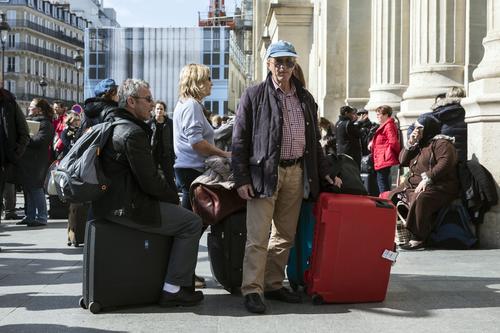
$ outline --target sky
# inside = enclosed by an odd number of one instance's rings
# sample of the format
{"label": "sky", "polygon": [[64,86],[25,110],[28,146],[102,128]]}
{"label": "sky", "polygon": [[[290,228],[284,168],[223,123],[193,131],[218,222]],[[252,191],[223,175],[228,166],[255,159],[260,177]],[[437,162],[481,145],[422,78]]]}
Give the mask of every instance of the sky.
{"label": "sky", "polygon": [[[198,12],[202,12],[205,16],[208,11],[210,0],[103,0],[104,7],[110,7],[114,8],[117,14],[117,20],[121,27],[193,27],[198,25]],[[236,2],[240,3],[240,0],[225,0],[226,13],[230,14],[234,12]]]}

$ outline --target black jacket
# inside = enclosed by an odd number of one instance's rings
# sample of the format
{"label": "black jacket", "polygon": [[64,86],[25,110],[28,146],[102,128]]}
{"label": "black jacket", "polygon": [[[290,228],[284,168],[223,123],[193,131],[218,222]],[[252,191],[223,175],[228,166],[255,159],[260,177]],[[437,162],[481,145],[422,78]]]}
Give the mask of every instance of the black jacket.
{"label": "black jacket", "polygon": [[[276,190],[278,178],[278,168],[280,157],[280,147],[282,139],[282,130],[283,120],[281,103],[276,93],[270,73],[264,82],[246,89],[241,98],[237,112],[233,130],[232,145],[232,163],[237,187],[247,184],[252,184],[256,197],[271,197]],[[319,194],[320,184],[319,178],[327,175],[329,170],[329,163],[325,158],[320,143],[320,133],[317,121],[317,106],[312,96],[302,85],[298,80],[292,77],[304,113],[306,132],[306,145],[304,155],[304,171],[309,182],[311,198],[315,198]]]}
{"label": "black jacket", "polygon": [[361,141],[361,134],[358,126],[349,118],[341,115],[336,125],[336,134],[337,154],[344,154],[348,155],[354,159],[359,166],[361,163],[361,156],[362,152]]}
{"label": "black jacket", "polygon": [[124,109],[117,108],[112,110],[112,114],[108,115],[110,121],[121,119],[126,119],[129,123],[116,125],[111,138],[104,147],[102,157],[102,164],[104,172],[112,181],[108,191],[99,200],[92,203],[93,214],[97,217],[105,217],[113,219],[120,219],[126,223],[156,226],[161,224],[159,202],[163,201],[178,204],[179,198],[176,189],[169,188],[164,177],[160,175],[153,159],[150,145],[151,131],[146,123],[137,119],[130,113]]}
{"label": "black jacket", "polygon": [[153,156],[156,162],[161,168],[165,177],[169,183],[169,187],[175,188],[173,167],[175,160],[175,154],[173,144],[173,121],[169,117],[165,115],[165,121],[162,123],[158,123],[154,117],[149,121],[147,122],[152,131],[151,142]]}
{"label": "black jacket", "polygon": [[[441,134],[456,138],[454,144],[457,151],[458,160],[465,163],[467,160],[467,125],[465,122],[465,111],[460,104],[460,99],[448,98],[440,101],[432,107],[434,111],[422,114],[422,116],[433,116],[441,122]],[[407,135],[408,139],[414,128],[414,124],[411,124],[407,130]]]}
{"label": "black jacket", "polygon": [[37,134],[33,135],[30,139],[25,152],[18,163],[19,168],[16,169],[16,179],[24,186],[28,188],[39,188],[43,187],[49,164],[49,148],[53,140],[55,133],[54,128],[52,124],[52,120],[42,115],[36,116],[28,116],[27,119],[40,122],[40,126]]}
{"label": "black jacket", "polygon": [[0,148],[0,166],[5,167],[9,167],[16,164],[24,153],[27,145],[30,139],[28,126],[24,115],[15,100],[14,96],[7,90],[0,88],[0,141],[2,144]]}
{"label": "black jacket", "polygon": [[109,114],[113,109],[117,108],[118,104],[113,101],[109,101],[105,100],[100,97],[96,97],[87,99],[84,103],[84,115],[82,118],[81,125],[75,137],[78,138],[90,127],[103,122]]}
{"label": "black jacket", "polygon": [[459,104],[461,103],[453,103],[447,104],[438,107],[431,113],[442,123],[441,128],[441,133],[448,136],[455,138],[455,148],[456,148],[459,161],[465,162],[467,159],[467,125],[465,122],[465,109]]}

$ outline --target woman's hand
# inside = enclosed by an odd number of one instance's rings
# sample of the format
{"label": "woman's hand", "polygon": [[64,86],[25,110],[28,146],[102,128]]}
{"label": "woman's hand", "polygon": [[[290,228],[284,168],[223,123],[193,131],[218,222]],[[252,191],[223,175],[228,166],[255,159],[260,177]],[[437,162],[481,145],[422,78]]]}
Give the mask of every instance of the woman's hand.
{"label": "woman's hand", "polygon": [[422,180],[418,185],[415,190],[415,193],[419,193],[425,191],[426,189],[426,185],[427,187],[428,183],[426,180]]}
{"label": "woman's hand", "polygon": [[422,137],[422,127],[418,127],[420,128],[415,128],[413,132],[411,134],[408,140],[408,144],[411,146],[412,146],[419,142]]}

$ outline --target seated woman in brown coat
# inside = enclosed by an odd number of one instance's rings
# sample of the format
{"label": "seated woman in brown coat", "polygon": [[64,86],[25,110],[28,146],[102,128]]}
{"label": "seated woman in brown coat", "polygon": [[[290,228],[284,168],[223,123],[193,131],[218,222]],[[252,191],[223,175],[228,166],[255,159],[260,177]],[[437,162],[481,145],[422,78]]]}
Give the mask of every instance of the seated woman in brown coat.
{"label": "seated woman in brown coat", "polygon": [[415,129],[399,156],[399,160],[402,166],[409,167],[409,175],[403,184],[391,192],[390,197],[404,198],[409,204],[406,227],[412,233],[411,240],[400,247],[411,251],[422,247],[427,239],[435,225],[435,218],[438,211],[443,207],[451,203],[458,195],[459,183],[456,170],[457,156],[453,143],[454,139],[440,134],[440,121],[433,117],[419,117],[415,125]]}

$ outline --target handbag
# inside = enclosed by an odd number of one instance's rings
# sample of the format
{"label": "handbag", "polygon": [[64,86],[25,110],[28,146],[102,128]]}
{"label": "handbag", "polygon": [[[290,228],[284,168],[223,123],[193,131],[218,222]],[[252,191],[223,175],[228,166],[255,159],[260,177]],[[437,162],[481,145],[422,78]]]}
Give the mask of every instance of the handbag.
{"label": "handbag", "polygon": [[373,160],[371,152],[370,154],[361,157],[361,173],[371,173],[374,171],[374,167]]}
{"label": "handbag", "polygon": [[51,195],[57,195],[57,192],[53,173],[56,169],[59,164],[60,160],[54,160],[49,167],[44,181],[44,189],[46,194]]}
{"label": "handbag", "polygon": [[219,223],[220,221],[236,212],[246,209],[246,201],[239,196],[235,188],[229,190],[222,186],[218,185],[207,185],[199,183],[193,185],[191,189],[191,199],[190,197],[193,212],[200,216],[204,225],[210,225]]}
{"label": "handbag", "polygon": [[395,241],[396,244],[399,245],[405,244],[409,242],[411,238],[411,233],[406,227],[406,220],[409,209],[408,204],[402,200],[397,202],[396,206],[397,216],[396,226]]}

